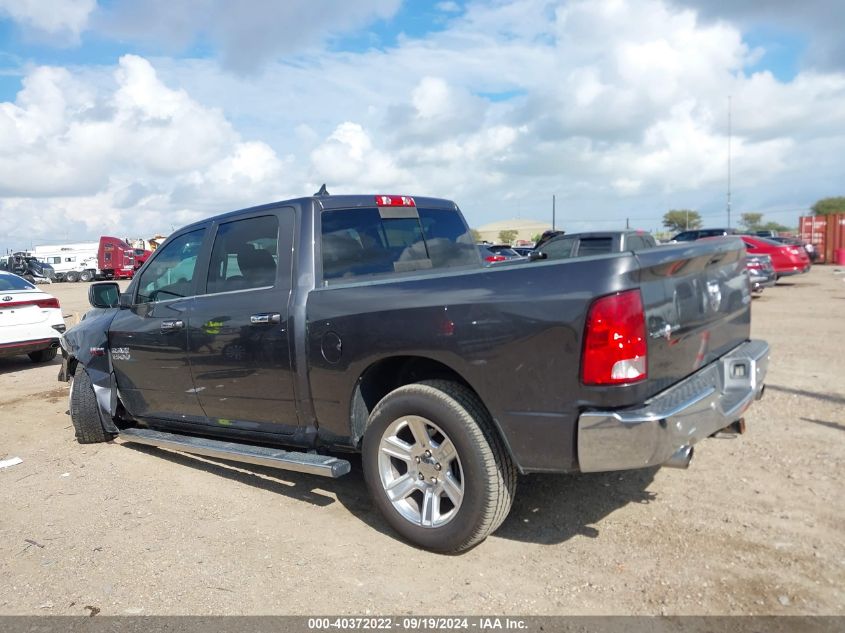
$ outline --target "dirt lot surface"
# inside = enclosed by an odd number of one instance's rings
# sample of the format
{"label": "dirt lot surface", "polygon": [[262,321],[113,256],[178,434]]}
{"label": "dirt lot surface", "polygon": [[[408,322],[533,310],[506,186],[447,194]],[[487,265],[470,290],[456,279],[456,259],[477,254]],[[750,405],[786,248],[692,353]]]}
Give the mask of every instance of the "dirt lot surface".
{"label": "dirt lot surface", "polygon": [[[56,381],[59,362],[37,367],[26,358],[0,360],[0,459],[17,456],[24,462],[0,471],[0,614],[88,614],[93,606],[104,614],[479,614],[845,614],[845,342],[845,276],[832,267],[817,267],[809,274],[782,283],[753,302],[753,336],[769,340],[772,350],[766,397],[748,412],[748,434],[734,439],[709,439],[700,445],[689,471],[666,469],[574,476],[532,476],[521,478],[516,503],[506,523],[482,545],[460,556],[440,556],[415,549],[396,539],[370,503],[358,461],[350,475],[337,481],[184,456],[159,450],[110,444],[82,446],[75,442],[67,409],[67,386]],[[86,310],[86,284],[51,286],[67,314]]]}

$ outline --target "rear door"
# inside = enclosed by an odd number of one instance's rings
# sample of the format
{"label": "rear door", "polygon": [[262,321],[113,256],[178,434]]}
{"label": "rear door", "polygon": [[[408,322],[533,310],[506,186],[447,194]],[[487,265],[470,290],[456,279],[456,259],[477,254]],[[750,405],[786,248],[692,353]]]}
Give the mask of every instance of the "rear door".
{"label": "rear door", "polygon": [[118,311],[109,329],[109,350],[122,401],[131,415],[138,417],[191,422],[202,421],[203,413],[196,395],[187,356],[187,329],[188,317],[197,285],[196,270],[202,253],[207,227],[200,227],[175,235],[160,249],[131,287],[132,307]]}
{"label": "rear door", "polygon": [[298,425],[294,395],[289,310],[292,282],[292,256],[296,215],[292,207],[283,207],[241,216],[216,225],[208,266],[203,272],[203,293],[194,300],[189,322],[188,341],[188,356],[198,397],[209,424],[262,432],[293,433]]}

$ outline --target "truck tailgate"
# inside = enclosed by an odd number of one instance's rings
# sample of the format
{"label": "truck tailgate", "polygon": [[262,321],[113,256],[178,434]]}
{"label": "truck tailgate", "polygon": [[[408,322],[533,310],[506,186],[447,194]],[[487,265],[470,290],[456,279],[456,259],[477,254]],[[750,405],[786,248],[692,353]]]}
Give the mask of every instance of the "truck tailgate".
{"label": "truck tailgate", "polygon": [[645,250],[636,254],[640,267],[640,285],[646,317],[646,331],[648,339],[648,391],[654,394],[679,381],[725,354],[749,338],[751,297],[745,262],[745,251],[742,241],[736,237]]}

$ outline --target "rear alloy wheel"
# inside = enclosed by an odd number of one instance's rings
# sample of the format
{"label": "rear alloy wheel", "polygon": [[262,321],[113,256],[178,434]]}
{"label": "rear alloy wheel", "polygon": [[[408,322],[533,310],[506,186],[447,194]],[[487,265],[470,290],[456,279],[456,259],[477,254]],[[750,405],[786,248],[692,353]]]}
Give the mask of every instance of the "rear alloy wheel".
{"label": "rear alloy wheel", "polygon": [[29,358],[35,363],[45,363],[53,360],[57,355],[57,348],[49,348],[47,349],[41,350],[34,352],[28,354]]}
{"label": "rear alloy wheel", "polygon": [[113,439],[113,434],[105,432],[100,420],[98,405],[91,380],[84,368],[80,364],[71,380],[69,397],[70,405],[69,409],[77,441],[81,444],[85,444],[105,442]]}
{"label": "rear alloy wheel", "polygon": [[460,460],[450,439],[433,421],[417,416],[404,416],[390,424],[382,436],[378,457],[380,482],[395,510],[412,524],[435,528],[446,524],[456,516],[460,509],[464,495],[463,475]]}
{"label": "rear alloy wheel", "polygon": [[507,516],[515,493],[516,471],[492,425],[489,415],[475,395],[462,385],[442,380],[432,380],[400,387],[383,398],[371,413],[363,442],[363,466],[365,478],[375,503],[385,518],[398,533],[414,544],[438,552],[459,552],[470,548],[483,540],[498,527]]}
{"label": "rear alloy wheel", "polygon": [[78,273],[75,271],[70,271],[65,274],[64,278],[66,282],[68,282],[72,283],[78,281],[79,277]]}
{"label": "rear alloy wheel", "polygon": [[93,273],[89,270],[85,270],[80,273],[79,277],[80,281],[84,282],[88,282],[92,281],[93,277]]}

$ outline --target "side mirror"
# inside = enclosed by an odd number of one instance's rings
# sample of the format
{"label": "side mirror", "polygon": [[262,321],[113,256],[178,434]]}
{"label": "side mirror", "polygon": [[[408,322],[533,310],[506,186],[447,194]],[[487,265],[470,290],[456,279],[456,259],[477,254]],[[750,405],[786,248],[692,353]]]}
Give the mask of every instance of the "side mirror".
{"label": "side mirror", "polygon": [[110,308],[117,307],[119,303],[120,291],[119,285],[114,282],[93,283],[89,288],[88,297],[90,305],[96,308]]}
{"label": "side mirror", "polygon": [[529,260],[531,261],[542,260],[547,259],[547,254],[541,251],[534,250],[529,253]]}

